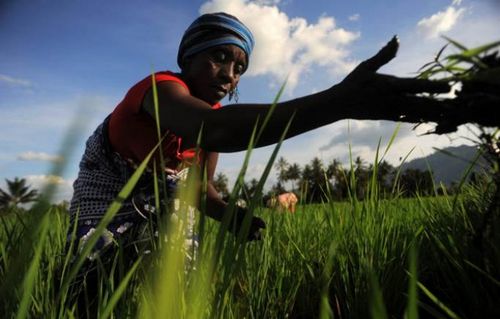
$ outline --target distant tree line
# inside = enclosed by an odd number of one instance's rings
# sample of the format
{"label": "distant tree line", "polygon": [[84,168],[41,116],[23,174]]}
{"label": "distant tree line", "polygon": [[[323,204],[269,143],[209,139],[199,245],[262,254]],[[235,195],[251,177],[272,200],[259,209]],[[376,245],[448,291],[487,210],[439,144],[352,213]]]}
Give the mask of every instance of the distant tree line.
{"label": "distant tree line", "polygon": [[[370,193],[377,192],[377,196],[384,197],[393,194],[404,197],[411,197],[417,194],[421,196],[433,195],[436,191],[440,192],[439,188],[435,189],[431,171],[409,168],[402,170],[393,166],[384,160],[376,164],[366,164],[360,157],[355,158],[353,162],[348,167],[343,166],[339,160],[335,159],[326,164],[316,156],[307,164],[302,166],[297,163],[289,163],[285,158],[281,157],[275,163],[277,181],[263,197],[267,197],[286,192],[293,192],[302,197],[302,201],[316,203],[328,199],[341,201],[353,197],[361,200],[367,198]],[[228,178],[222,173],[217,173],[213,184],[223,197],[229,196]],[[241,196],[247,200],[253,197],[258,183],[257,179],[252,179],[244,184]]]}
{"label": "distant tree line", "polygon": [[[358,156],[350,166],[344,167],[339,160],[335,159],[326,164],[315,156],[308,164],[301,166],[297,163],[289,163],[285,158],[280,157],[275,164],[277,175],[277,181],[262,198],[266,198],[286,192],[292,192],[303,197],[302,201],[315,203],[328,199],[339,200],[339,201],[354,197],[361,200],[366,198],[370,192],[377,191],[377,196],[383,196],[396,193],[400,196],[409,197],[417,194],[425,196],[435,194],[435,189],[431,171],[408,168],[400,171],[386,161],[381,161],[378,165],[367,164]],[[10,208],[21,208],[25,204],[38,200],[39,192],[28,185],[26,179],[17,177],[12,180],[6,179],[6,189],[0,188],[0,209],[4,210]],[[229,197],[229,186],[227,176],[222,173],[217,173],[213,184],[223,198]],[[241,197],[248,201],[254,197],[258,184],[258,180],[254,178],[243,185]]]}

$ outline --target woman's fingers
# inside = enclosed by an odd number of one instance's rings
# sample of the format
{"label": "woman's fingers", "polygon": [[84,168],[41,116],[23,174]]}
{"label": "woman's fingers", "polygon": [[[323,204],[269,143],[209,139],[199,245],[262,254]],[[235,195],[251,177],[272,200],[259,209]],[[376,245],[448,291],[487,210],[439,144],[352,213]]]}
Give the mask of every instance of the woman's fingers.
{"label": "woman's fingers", "polygon": [[379,79],[382,83],[381,84],[388,89],[396,93],[407,93],[411,94],[422,93],[448,93],[451,89],[449,84],[446,82],[421,79],[409,78],[399,78],[394,76],[388,75],[378,74]]}
{"label": "woman's fingers", "polygon": [[362,120],[366,119],[373,120],[386,120],[406,122],[410,123],[429,122],[439,122],[447,112],[450,106],[446,101],[440,101],[427,97],[411,95],[404,95],[391,95],[378,98],[374,96],[370,101],[365,101],[362,106],[354,109],[352,114],[349,118]]}
{"label": "woman's fingers", "polygon": [[381,67],[386,64],[390,61],[395,57],[399,47],[399,40],[397,36],[394,36],[377,54],[370,58],[362,62],[357,68],[367,71],[375,72]]}
{"label": "woman's fingers", "polygon": [[414,123],[421,121],[426,122],[439,122],[450,108],[450,104],[446,101],[440,101],[432,98],[419,96],[408,95],[408,96],[392,96],[387,103],[389,107],[388,110],[396,111],[399,115],[399,121]]}

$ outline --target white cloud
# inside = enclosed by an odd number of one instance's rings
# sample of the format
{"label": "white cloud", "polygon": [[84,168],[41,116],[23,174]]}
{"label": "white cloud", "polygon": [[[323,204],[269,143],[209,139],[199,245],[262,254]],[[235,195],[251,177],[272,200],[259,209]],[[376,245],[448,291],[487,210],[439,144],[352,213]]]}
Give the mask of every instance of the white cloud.
{"label": "white cloud", "polygon": [[6,83],[7,84],[11,86],[19,87],[30,88],[32,87],[32,83],[29,81],[24,79],[16,78],[7,75],[1,74],[0,75],[0,82]]}
{"label": "white cloud", "polygon": [[25,161],[44,161],[55,162],[59,162],[63,161],[63,157],[62,157],[58,155],[53,155],[42,152],[27,151],[29,152],[20,153],[17,157],[18,160]]}
{"label": "white cloud", "polygon": [[352,21],[358,21],[360,18],[360,14],[356,13],[357,14],[354,14],[348,17],[349,20]]}
{"label": "white cloud", "polygon": [[277,5],[282,1],[278,0],[255,0],[254,2],[257,4],[265,6],[273,5]]}
{"label": "white cloud", "polygon": [[[408,160],[434,153],[434,147],[442,148],[473,143],[468,139],[472,137],[469,131],[472,127],[460,126],[457,132],[445,135],[427,134],[433,130],[435,125],[431,124],[422,124],[417,126],[402,122],[391,146],[389,142],[396,128],[396,123],[384,121],[342,121],[329,126],[325,132],[329,133],[330,139],[322,138],[322,144],[315,144],[320,151],[315,155],[314,150],[310,151],[309,160],[314,156],[318,156],[326,162],[336,158],[345,164],[349,162],[349,158],[355,158],[359,156],[369,163],[373,163],[376,157],[378,147],[378,160],[384,155],[384,159],[393,165],[400,164],[401,159],[408,155]],[[377,146],[380,139],[380,147]]]}
{"label": "white cloud", "polygon": [[310,23],[305,19],[300,17],[290,18],[275,5],[265,5],[260,2],[253,2],[241,0],[214,0],[204,3],[200,9],[201,13],[224,11],[236,16],[250,28],[256,39],[256,43],[247,75],[271,75],[276,85],[280,85],[288,77],[287,88],[292,89],[296,86],[301,75],[310,71],[312,67],[318,66],[328,71],[333,75],[343,75],[352,69],[358,62],[352,60],[348,46],[359,37],[360,33],[347,30],[337,26],[334,18],[329,16],[322,16],[314,23]]}
{"label": "white cloud", "polygon": [[37,188],[41,188],[44,186],[52,184],[57,185],[64,185],[69,183],[63,178],[59,176],[51,175],[29,175],[25,177],[28,183]]}
{"label": "white cloud", "polygon": [[[379,139],[387,141],[398,129],[398,125],[396,122],[382,121],[360,121],[352,120],[348,122],[349,130],[339,131],[318,149],[321,151],[326,151],[334,146],[343,145],[347,145],[354,139],[357,146],[370,146],[375,148]],[[400,131],[398,135],[400,137],[409,133],[405,131]]]}
{"label": "white cloud", "polygon": [[421,19],[417,24],[419,32],[429,39],[436,38],[442,34],[449,31],[454,27],[465,12],[465,8],[461,7],[462,8],[457,7],[461,1],[454,0],[452,5],[447,8],[443,11],[433,14],[432,16]]}
{"label": "white cloud", "polygon": [[51,175],[28,175],[24,177],[29,185],[34,189],[41,191],[45,189],[48,185],[55,185],[55,190],[54,195],[51,201],[54,202],[60,202],[64,200],[70,200],[73,192],[72,186],[73,180],[67,180],[59,176]]}

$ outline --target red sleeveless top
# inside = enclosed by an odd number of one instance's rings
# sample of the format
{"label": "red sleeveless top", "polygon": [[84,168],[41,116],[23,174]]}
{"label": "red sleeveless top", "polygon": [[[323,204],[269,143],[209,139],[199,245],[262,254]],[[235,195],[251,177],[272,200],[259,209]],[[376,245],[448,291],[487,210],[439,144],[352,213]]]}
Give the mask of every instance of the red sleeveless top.
{"label": "red sleeveless top", "polygon": [[[138,165],[142,162],[147,155],[158,143],[158,136],[155,120],[146,112],[141,107],[145,94],[152,86],[152,77],[148,76],[133,86],[114,110],[111,115],[108,128],[108,134],[112,149],[124,158]],[[162,147],[163,155],[166,167],[173,169],[177,169],[182,162],[192,162],[196,154],[194,149],[188,149],[181,152],[182,138],[175,135],[168,130],[162,130],[162,136],[166,136],[162,143]],[[186,84],[173,72],[165,71],[155,73],[155,79],[156,83],[164,81],[173,81],[178,83],[190,91]],[[220,102],[211,107],[216,109],[221,107]],[[157,151],[154,158],[159,162],[159,154]]]}

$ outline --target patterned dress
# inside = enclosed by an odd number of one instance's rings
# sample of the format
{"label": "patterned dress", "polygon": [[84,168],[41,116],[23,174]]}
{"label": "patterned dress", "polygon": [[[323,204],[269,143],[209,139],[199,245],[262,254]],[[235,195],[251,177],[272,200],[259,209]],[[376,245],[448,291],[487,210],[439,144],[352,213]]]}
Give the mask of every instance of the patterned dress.
{"label": "patterned dress", "polygon": [[[93,234],[109,206],[113,201],[134,172],[135,168],[117,153],[112,151],[104,132],[108,124],[109,116],[94,132],[86,142],[86,148],[80,164],[80,169],[78,177],[74,183],[74,192],[70,207],[70,226],[76,226],[75,240],[77,249],[81,250],[89,238]],[[106,249],[118,245],[119,240],[124,240],[130,244],[140,241],[146,231],[146,227],[156,220],[153,216],[156,210],[152,203],[154,203],[154,194],[152,186],[152,172],[148,169],[139,181],[130,197],[123,200],[122,205],[99,239],[87,259],[93,260]],[[193,230],[194,226],[194,209],[190,208],[186,213],[188,223],[186,237],[189,250],[195,249],[197,245],[197,240]],[[167,197],[173,199],[178,182],[187,174],[185,170],[179,175],[167,175]],[[180,214],[178,202],[174,206],[175,200],[163,205],[171,206],[173,214]],[[69,227],[68,242],[72,239],[73,227]],[[193,252],[187,257],[192,258]],[[152,238],[142,238],[146,241]],[[143,252],[148,253],[147,248]]]}

